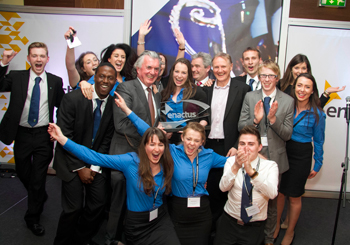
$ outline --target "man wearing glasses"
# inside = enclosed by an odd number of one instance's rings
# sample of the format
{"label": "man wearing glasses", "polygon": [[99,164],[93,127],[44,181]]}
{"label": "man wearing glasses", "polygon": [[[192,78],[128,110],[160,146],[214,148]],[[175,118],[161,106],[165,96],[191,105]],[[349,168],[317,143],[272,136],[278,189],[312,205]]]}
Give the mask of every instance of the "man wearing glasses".
{"label": "man wearing glasses", "polygon": [[[270,59],[263,62],[258,71],[259,79],[261,82],[262,89],[247,93],[244,100],[238,126],[239,130],[248,125],[254,125],[259,131],[261,135],[261,142],[263,146],[261,153],[270,160],[275,161],[278,165],[280,177],[289,167],[285,146],[285,142],[290,139],[293,129],[293,118],[294,102],[293,98],[276,88],[276,85],[280,77],[280,71],[278,65]],[[265,244],[273,244],[274,238],[273,236],[276,224],[277,214],[277,198],[269,201],[267,222],[265,228]]]}

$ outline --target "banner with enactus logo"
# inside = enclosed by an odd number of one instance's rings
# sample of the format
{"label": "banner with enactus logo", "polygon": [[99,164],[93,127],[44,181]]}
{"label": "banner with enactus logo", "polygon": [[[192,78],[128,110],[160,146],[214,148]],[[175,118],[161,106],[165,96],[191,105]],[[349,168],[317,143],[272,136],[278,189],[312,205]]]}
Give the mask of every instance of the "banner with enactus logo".
{"label": "banner with enactus logo", "polygon": [[[31,65],[27,62],[28,46],[33,42],[44,42],[48,47],[50,58],[45,70],[63,78],[65,92],[71,91],[71,87],[69,86],[68,77],[65,65],[65,57],[67,44],[64,38],[64,33],[68,30],[69,26],[73,26],[77,31],[77,35],[83,44],[75,49],[76,59],[82,53],[88,51],[93,51],[99,58],[101,50],[112,43],[123,42],[123,30],[124,16],[104,16],[57,14],[35,13],[9,12],[0,12],[0,49],[1,57],[4,49],[11,49],[19,53],[15,57],[11,62],[7,71],[29,69]],[[0,163],[14,163],[13,144],[8,146],[0,142]],[[0,93],[0,121],[6,111],[9,104],[10,93]]]}

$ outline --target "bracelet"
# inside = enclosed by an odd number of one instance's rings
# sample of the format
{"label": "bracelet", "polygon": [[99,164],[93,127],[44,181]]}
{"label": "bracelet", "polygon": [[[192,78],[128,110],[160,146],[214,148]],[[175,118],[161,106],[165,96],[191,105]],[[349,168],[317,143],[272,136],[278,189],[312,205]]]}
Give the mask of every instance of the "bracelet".
{"label": "bracelet", "polygon": [[179,47],[180,52],[181,51],[185,51],[185,48],[181,48]]}
{"label": "bracelet", "polygon": [[326,91],[324,91],[323,95],[324,93],[325,97],[329,97],[330,95],[330,93]]}
{"label": "bracelet", "polygon": [[146,43],[144,42],[137,42],[138,45],[144,45]]}

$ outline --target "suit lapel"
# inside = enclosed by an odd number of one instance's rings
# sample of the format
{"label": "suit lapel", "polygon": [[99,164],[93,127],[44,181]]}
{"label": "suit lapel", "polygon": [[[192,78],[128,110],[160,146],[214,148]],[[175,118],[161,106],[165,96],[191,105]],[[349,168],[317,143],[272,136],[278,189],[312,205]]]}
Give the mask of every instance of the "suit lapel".
{"label": "suit lapel", "polygon": [[237,94],[238,90],[237,89],[236,90],[237,86],[234,81],[234,79],[231,79],[231,83],[230,84],[228,97],[225,111],[224,119],[224,121],[227,116],[230,109],[233,104]]}
{"label": "suit lapel", "polygon": [[47,87],[48,95],[48,99],[49,109],[51,112],[50,108],[53,108],[53,103],[54,84],[53,77],[52,79],[51,74],[47,73],[46,72],[47,77],[47,81],[48,89]]}
{"label": "suit lapel", "polygon": [[24,102],[25,103],[27,96],[28,92],[29,80],[29,70],[26,70],[28,71],[22,73],[21,86],[22,94],[22,98]]}
{"label": "suit lapel", "polygon": [[213,83],[213,85],[208,88],[207,91],[207,97],[210,107],[210,113],[208,117],[209,121],[209,124],[211,124],[211,119],[212,109],[211,111],[212,98],[214,86],[215,83]]}
{"label": "suit lapel", "polygon": [[147,122],[150,126],[151,122],[151,118],[150,111],[148,104],[148,98],[147,100],[146,95],[140,82],[137,78],[136,80],[135,85],[135,90],[137,94],[139,99],[140,99],[141,103],[144,107],[146,112],[147,112],[148,122]]}

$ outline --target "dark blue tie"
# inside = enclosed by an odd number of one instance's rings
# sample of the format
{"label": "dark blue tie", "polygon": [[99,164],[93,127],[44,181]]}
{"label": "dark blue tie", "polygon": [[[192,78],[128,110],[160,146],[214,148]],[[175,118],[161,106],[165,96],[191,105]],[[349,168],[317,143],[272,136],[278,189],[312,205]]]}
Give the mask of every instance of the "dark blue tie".
{"label": "dark blue tie", "polygon": [[28,118],[28,122],[30,126],[34,127],[38,122],[39,115],[40,97],[40,87],[39,83],[40,83],[41,79],[40,77],[36,77],[35,80],[35,84],[33,88],[30,106]]}
{"label": "dark blue tie", "polygon": [[264,109],[267,117],[268,113],[269,115],[270,105],[271,98],[267,96],[267,97],[264,98],[264,103],[263,101],[264,107]]}
{"label": "dark blue tie", "polygon": [[244,207],[251,206],[252,202],[252,185],[250,181],[250,178],[248,174],[245,174],[245,180],[243,181],[242,188],[241,208],[241,218],[244,223],[248,223],[251,220],[252,216],[247,216],[247,213]]}
{"label": "dark blue tie", "polygon": [[250,79],[249,82],[249,86],[250,86],[252,91],[254,91],[253,87],[253,83],[256,81],[254,79]]}
{"label": "dark blue tie", "polygon": [[103,101],[98,99],[96,99],[96,101],[97,105],[95,110],[94,113],[94,120],[93,137],[93,141],[95,138],[96,134],[98,130],[101,119],[101,105]]}

